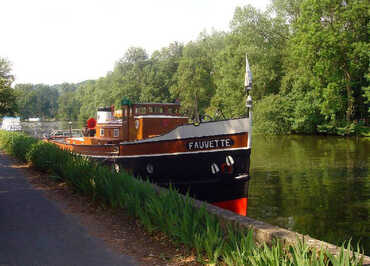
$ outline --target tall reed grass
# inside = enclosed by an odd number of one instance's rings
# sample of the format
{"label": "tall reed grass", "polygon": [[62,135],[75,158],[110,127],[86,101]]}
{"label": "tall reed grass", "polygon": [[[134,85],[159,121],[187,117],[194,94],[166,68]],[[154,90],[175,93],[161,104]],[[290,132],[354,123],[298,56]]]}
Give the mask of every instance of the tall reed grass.
{"label": "tall reed grass", "polygon": [[358,256],[346,251],[351,250],[349,242],[346,248],[343,244],[340,256],[332,256],[327,250],[312,250],[305,243],[298,241],[298,245],[290,246],[284,246],[277,242],[271,246],[257,244],[253,239],[253,231],[237,228],[229,224],[222,226],[216,216],[207,212],[204,207],[195,208],[190,197],[181,195],[172,188],[158,192],[149,182],[134,178],[124,172],[119,173],[86,158],[60,149],[55,145],[37,140],[23,134],[0,131],[0,144],[2,148],[22,161],[28,160],[35,169],[58,176],[77,192],[82,194],[113,208],[124,208],[133,216],[139,219],[144,228],[151,233],[159,231],[164,233],[176,243],[181,244],[195,252],[199,261],[208,265],[336,265],[362,265],[362,259]]}

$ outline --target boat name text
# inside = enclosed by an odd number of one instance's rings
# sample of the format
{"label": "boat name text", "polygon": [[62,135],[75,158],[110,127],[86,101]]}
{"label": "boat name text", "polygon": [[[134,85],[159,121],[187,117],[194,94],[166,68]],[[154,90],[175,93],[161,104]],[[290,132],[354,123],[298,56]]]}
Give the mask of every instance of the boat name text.
{"label": "boat name text", "polygon": [[222,139],[205,140],[197,141],[190,141],[186,143],[187,150],[191,151],[196,150],[202,150],[218,148],[225,148],[233,146],[233,140],[229,138],[226,138]]}

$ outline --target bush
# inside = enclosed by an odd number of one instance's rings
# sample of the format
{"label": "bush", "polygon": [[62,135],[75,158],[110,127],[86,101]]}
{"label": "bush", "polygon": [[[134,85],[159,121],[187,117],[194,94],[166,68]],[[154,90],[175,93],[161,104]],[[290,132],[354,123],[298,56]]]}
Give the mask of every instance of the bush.
{"label": "bush", "polygon": [[6,150],[10,155],[12,155],[23,162],[26,162],[27,160],[26,156],[27,152],[31,149],[32,145],[40,141],[23,133],[14,132],[10,132],[1,130],[0,133],[0,142],[1,148]]}
{"label": "bush", "polygon": [[254,122],[254,126],[253,130],[257,133],[268,135],[276,135],[287,134],[291,132],[291,124],[292,122],[290,117],[291,111],[289,111],[290,107],[289,106],[290,104],[285,97],[278,95],[271,95],[264,98],[255,104],[254,112],[253,116]]}
{"label": "bush", "polygon": [[26,156],[27,160],[31,162],[33,166],[38,170],[45,172],[53,172],[59,175],[65,166],[66,162],[71,154],[58,148],[55,144],[44,142],[38,142],[31,146]]}

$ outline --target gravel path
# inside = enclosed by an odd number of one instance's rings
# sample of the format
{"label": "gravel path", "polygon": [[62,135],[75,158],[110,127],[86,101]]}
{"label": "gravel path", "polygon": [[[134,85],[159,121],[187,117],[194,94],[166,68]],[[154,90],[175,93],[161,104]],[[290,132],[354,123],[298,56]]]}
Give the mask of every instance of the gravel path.
{"label": "gravel path", "polygon": [[21,170],[11,167],[12,163],[3,153],[0,153],[0,266],[68,266],[78,265],[99,266],[122,265],[135,265],[134,260],[130,257],[116,253],[110,250],[104,245],[103,241],[89,235],[87,232],[73,217],[63,214],[56,204],[51,202],[44,197],[40,191],[33,189],[27,181]]}

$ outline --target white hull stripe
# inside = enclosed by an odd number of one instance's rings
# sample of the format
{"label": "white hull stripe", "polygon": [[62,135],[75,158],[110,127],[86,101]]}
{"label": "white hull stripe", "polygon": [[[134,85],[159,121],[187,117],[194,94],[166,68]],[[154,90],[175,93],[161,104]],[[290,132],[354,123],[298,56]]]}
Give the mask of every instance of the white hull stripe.
{"label": "white hull stripe", "polygon": [[246,147],[244,147],[242,148],[220,149],[214,150],[199,151],[189,152],[166,153],[154,154],[132,155],[112,156],[100,155],[95,156],[93,155],[86,155],[87,157],[98,158],[114,158],[118,159],[123,158],[129,158],[148,157],[152,157],[167,156],[171,156],[189,154],[209,153],[211,152],[230,151],[243,150],[247,150],[250,148]]}
{"label": "white hull stripe", "polygon": [[171,119],[180,118],[189,118],[187,117],[182,116],[178,116],[162,115],[137,115],[139,116],[134,116],[135,119],[148,118],[167,118]]}

